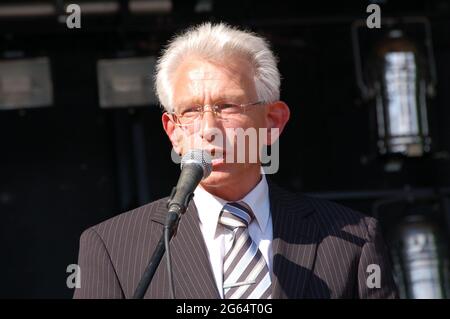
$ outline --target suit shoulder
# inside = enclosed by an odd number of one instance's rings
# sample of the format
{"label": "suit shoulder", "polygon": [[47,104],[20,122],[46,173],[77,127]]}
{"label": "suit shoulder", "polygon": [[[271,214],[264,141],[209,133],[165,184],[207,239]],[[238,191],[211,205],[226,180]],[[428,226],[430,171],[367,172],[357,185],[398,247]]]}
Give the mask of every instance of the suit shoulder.
{"label": "suit shoulder", "polygon": [[328,220],[328,223],[333,224],[333,222],[338,222],[340,223],[345,222],[353,224],[363,221],[367,218],[370,219],[367,215],[335,202],[299,192],[293,192],[281,187],[270,181],[270,192],[272,193],[272,197],[284,202],[284,205],[291,207],[300,207],[300,208],[314,213],[318,218]]}
{"label": "suit shoulder", "polygon": [[315,196],[302,194],[302,198],[306,201],[314,208],[316,212],[322,215],[332,215],[336,219],[346,219],[350,221],[354,221],[359,220],[363,218],[368,217],[367,215],[348,207],[336,202],[324,198],[316,197]]}
{"label": "suit shoulder", "polygon": [[165,197],[152,202],[115,216],[89,228],[85,232],[89,230],[95,232],[104,239],[126,230],[128,232],[132,232],[138,228],[143,227],[150,223],[154,216],[165,209],[167,201],[167,197]]}
{"label": "suit shoulder", "polygon": [[273,193],[277,198],[283,200],[287,206],[300,207],[304,210],[310,212],[310,218],[314,219],[320,230],[323,236],[336,236],[341,237],[346,234],[350,236],[356,236],[365,242],[370,240],[373,236],[378,222],[373,218],[353,209],[327,199],[320,198],[300,193],[295,193],[282,188],[272,182],[270,185]]}
{"label": "suit shoulder", "polygon": [[372,235],[374,228],[376,228],[378,221],[374,218],[369,216],[358,211],[333,201],[308,195],[303,195],[303,200],[308,201],[315,211],[315,217],[322,226],[323,227],[335,232],[345,232],[362,238],[366,241],[369,241]]}

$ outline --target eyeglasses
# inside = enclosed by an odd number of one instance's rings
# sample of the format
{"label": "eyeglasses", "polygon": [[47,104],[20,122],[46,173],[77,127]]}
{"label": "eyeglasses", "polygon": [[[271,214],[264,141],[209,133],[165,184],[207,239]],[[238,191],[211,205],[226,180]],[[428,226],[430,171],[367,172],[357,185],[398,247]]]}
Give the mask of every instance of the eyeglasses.
{"label": "eyeglasses", "polygon": [[228,122],[241,119],[242,114],[246,112],[248,107],[257,105],[264,104],[263,100],[251,103],[243,104],[238,104],[225,102],[221,102],[211,105],[195,105],[184,110],[180,113],[174,112],[166,112],[171,115],[175,124],[179,126],[190,126],[195,124],[203,118],[204,113],[208,111],[206,108],[209,107],[211,112],[221,121]]}

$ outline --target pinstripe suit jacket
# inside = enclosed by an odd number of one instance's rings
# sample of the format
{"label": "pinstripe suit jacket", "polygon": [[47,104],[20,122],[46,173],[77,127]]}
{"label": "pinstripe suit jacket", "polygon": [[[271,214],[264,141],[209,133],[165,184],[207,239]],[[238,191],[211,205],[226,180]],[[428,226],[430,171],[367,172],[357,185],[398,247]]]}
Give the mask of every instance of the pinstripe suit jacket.
{"label": "pinstripe suit jacket", "polygon": [[[288,192],[269,182],[269,193],[273,226],[273,261],[272,298],[397,298],[396,287],[393,280],[388,256],[376,220],[332,202]],[[110,219],[85,231],[80,238],[79,262],[81,277],[81,287],[75,290],[74,298],[131,298],[145,268],[162,233],[166,210],[167,199],[161,199]],[[200,230],[198,216],[195,205],[192,200],[180,222],[177,234],[171,242],[171,249],[176,298],[220,298],[214,279],[205,244]],[[168,283],[164,257],[145,296],[147,298],[169,298]],[[368,288],[367,281],[370,274],[367,268],[371,264],[380,265],[380,287]]]}

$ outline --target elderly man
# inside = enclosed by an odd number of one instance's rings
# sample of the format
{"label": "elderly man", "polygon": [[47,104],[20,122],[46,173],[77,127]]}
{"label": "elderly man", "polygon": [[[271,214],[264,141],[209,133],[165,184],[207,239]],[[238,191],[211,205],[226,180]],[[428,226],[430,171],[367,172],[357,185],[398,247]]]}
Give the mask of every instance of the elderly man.
{"label": "elderly man", "polygon": [[[258,153],[262,144],[273,144],[289,119],[289,107],[279,100],[280,77],[275,58],[266,41],[257,35],[222,24],[214,25],[207,23],[186,31],[173,39],[158,61],[156,80],[157,95],[166,112],[162,115],[162,124],[176,152],[182,156],[192,147],[203,149],[214,155],[212,174],[200,183],[171,243],[174,287],[178,298],[387,298],[395,298],[397,294],[384,244],[376,220],[334,203],[288,192],[271,183],[262,172],[260,158],[251,162],[247,153],[244,162],[226,160],[226,151],[243,149],[229,133],[235,128],[263,130],[266,134],[258,137]],[[131,298],[163,231],[167,199],[160,199],[104,222],[85,231],[81,236],[79,259],[81,274],[81,287],[76,289],[74,298]],[[166,267],[159,267],[146,293],[145,298],[169,298],[169,282]],[[246,152],[251,152],[252,145],[246,142],[243,146]],[[228,141],[229,149],[217,141],[222,138]]]}

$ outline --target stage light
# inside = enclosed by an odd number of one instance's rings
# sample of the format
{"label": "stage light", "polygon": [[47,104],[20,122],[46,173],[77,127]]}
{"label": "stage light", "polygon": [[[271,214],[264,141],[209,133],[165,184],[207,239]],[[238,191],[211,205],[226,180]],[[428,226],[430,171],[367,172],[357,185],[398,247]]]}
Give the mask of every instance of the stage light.
{"label": "stage light", "polygon": [[130,13],[134,14],[157,13],[166,13],[171,11],[173,6],[171,0],[130,0],[128,5]]}
{"label": "stage light", "polygon": [[31,1],[29,2],[24,2],[20,3],[14,2],[0,4],[0,18],[19,17],[27,17],[50,16],[56,14],[56,8],[54,4],[48,1],[46,2],[41,2]]}
{"label": "stage light", "polygon": [[197,13],[208,13],[212,11],[214,6],[214,1],[212,0],[197,0],[194,10]]}
{"label": "stage light", "polygon": [[[116,0],[110,0],[108,1],[76,1],[75,3],[79,5],[80,9],[82,15],[88,14],[102,15],[113,14],[119,12],[120,8],[120,3]],[[68,5],[75,2],[73,1],[65,1],[64,9]]]}
{"label": "stage light", "polygon": [[449,248],[444,234],[444,230],[433,220],[427,217],[427,211],[420,214],[416,214],[405,216],[394,231],[395,235],[393,239],[393,257],[395,272],[397,274],[400,293],[402,298],[419,299],[442,299],[450,297],[449,284],[449,263],[448,254]]}
{"label": "stage light", "polygon": [[105,108],[131,107],[140,106],[146,106],[158,103],[153,90],[153,77],[156,61],[155,57],[135,57],[131,58],[111,59],[98,60],[97,66],[100,107]]}
{"label": "stage light", "polygon": [[[358,28],[362,29],[361,24],[355,24],[353,28],[353,40],[355,52],[355,63],[356,75],[363,98],[374,105],[377,125],[377,145],[380,155],[401,155],[407,157],[419,157],[431,151],[432,142],[429,125],[429,98],[433,97],[436,80],[434,68],[434,59],[431,44],[431,33],[427,19],[405,19],[400,23],[391,21],[385,25],[378,31],[371,30],[368,36],[373,42],[366,44],[366,57],[361,57]],[[423,26],[425,39],[414,38],[408,35],[410,23],[418,24]]]}
{"label": "stage light", "polygon": [[11,109],[16,109],[42,107],[51,106],[53,103],[53,90],[51,77],[50,62],[47,57],[38,57],[36,58],[0,60],[0,109],[6,110]]}
{"label": "stage light", "polygon": [[[65,9],[67,5],[74,3],[80,6],[81,12],[84,16],[86,14],[105,15],[114,14],[119,12],[121,8],[121,3],[117,0],[99,0],[95,1],[89,0],[80,0],[75,2],[71,1],[62,1],[56,3],[52,1],[42,2],[44,1],[38,2],[33,1],[18,3],[13,2],[0,4],[0,17],[26,17],[49,16],[55,15],[61,8]],[[171,12],[173,5],[172,0],[130,0],[128,3],[128,9],[131,14],[162,13]],[[211,7],[210,0],[202,0],[198,5],[202,8],[207,8]]]}

